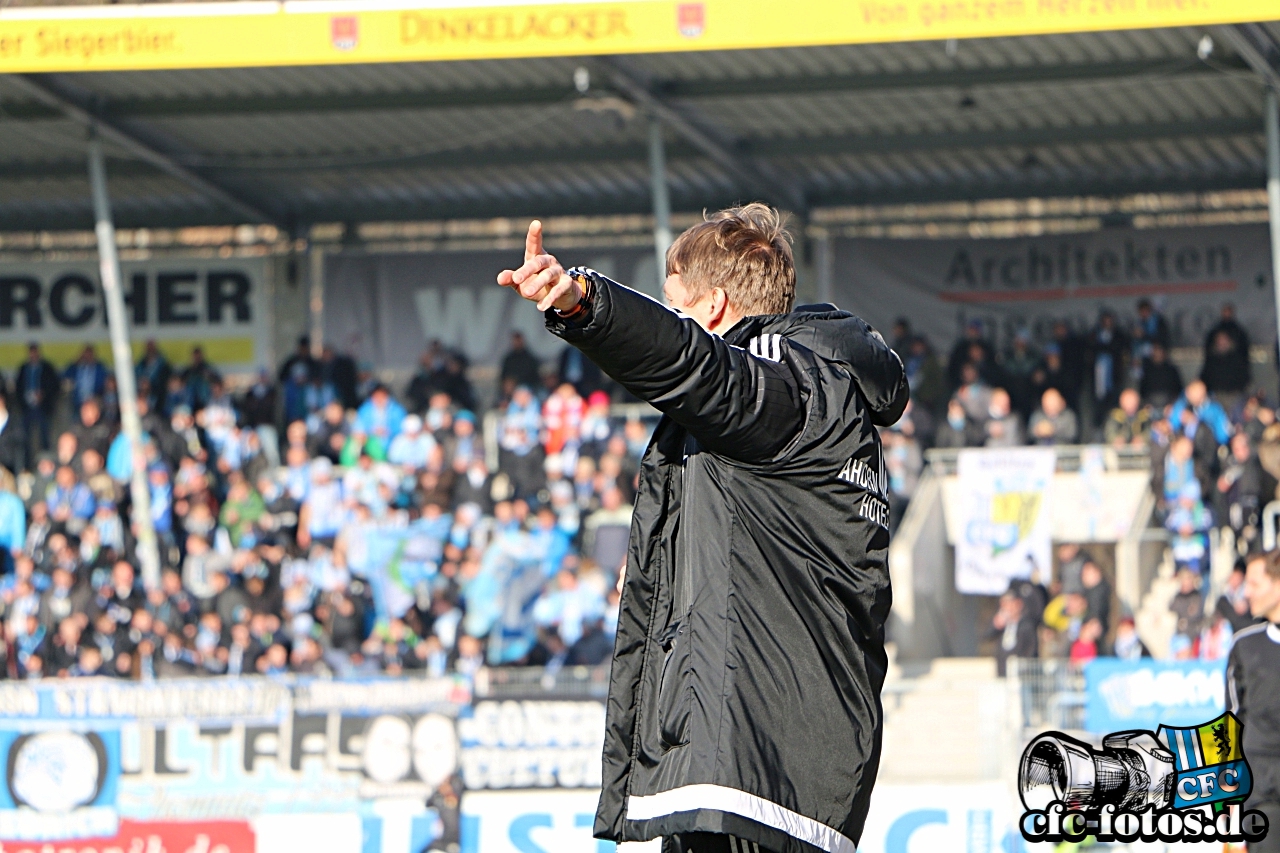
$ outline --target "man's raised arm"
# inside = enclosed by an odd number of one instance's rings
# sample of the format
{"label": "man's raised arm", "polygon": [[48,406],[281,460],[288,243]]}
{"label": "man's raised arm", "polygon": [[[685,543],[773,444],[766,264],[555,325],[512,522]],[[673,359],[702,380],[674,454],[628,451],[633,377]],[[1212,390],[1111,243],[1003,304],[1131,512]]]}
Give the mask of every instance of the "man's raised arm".
{"label": "man's raised arm", "polygon": [[786,362],[762,359],[731,345],[655,301],[590,271],[574,270],[572,276],[542,250],[540,222],[531,224],[524,267],[503,272],[498,279],[546,312],[548,329],[590,357],[606,374],[689,430],[706,449],[747,462],[765,461],[776,455],[799,431],[805,416],[800,380]]}

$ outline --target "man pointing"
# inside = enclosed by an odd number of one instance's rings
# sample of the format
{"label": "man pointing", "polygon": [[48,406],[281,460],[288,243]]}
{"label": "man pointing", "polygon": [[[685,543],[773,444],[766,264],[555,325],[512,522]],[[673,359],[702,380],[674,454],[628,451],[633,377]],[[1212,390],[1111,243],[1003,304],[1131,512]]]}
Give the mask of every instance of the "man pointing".
{"label": "man pointing", "polygon": [[602,791],[595,836],[624,842],[664,837],[664,853],[854,853],[863,827],[880,754],[882,714],[879,696],[885,672],[884,627],[890,604],[885,474],[876,427],[895,423],[909,401],[902,362],[862,320],[826,305],[794,310],[795,274],[790,244],[777,211],[754,204],[713,214],[681,235],[668,252],[664,292],[675,312],[588,269],[567,270],[543,249],[541,223],[530,225],[524,265],[497,278],[545,311],[548,330],[580,350],[617,382],[664,413],[642,462],[608,701]]}

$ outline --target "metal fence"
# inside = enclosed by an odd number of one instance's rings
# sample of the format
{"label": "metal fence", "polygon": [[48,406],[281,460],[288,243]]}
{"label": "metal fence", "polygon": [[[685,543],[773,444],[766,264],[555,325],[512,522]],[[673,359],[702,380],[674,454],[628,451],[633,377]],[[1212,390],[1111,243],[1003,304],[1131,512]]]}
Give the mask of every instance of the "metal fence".
{"label": "metal fence", "polygon": [[1041,659],[1010,660],[1009,675],[1018,680],[1023,729],[1050,729],[1083,731],[1085,727],[1085,681],[1082,667],[1067,660]]}
{"label": "metal fence", "polygon": [[[1145,448],[1115,447],[1100,445],[1061,445],[1054,448],[1057,456],[1056,471],[1060,473],[1073,473],[1081,471],[1086,466],[1086,460],[1097,459],[1107,471],[1145,471],[1150,469],[1151,459],[1150,451]],[[925,452],[925,458],[934,472],[944,476],[951,476],[957,473],[959,449],[935,448]]]}
{"label": "metal fence", "polygon": [[[1049,659],[1015,659],[1010,661],[1008,686],[1020,692],[1021,726],[1025,729],[1056,729],[1080,731],[1084,729],[1085,685],[1082,667],[1067,660]],[[474,694],[478,699],[533,698],[543,696],[602,699],[607,697],[610,667],[606,664],[594,667],[515,667],[481,668],[474,677]],[[886,683],[884,700],[887,713],[896,708],[905,696],[917,688],[913,679]]]}
{"label": "metal fence", "polygon": [[536,698],[540,696],[552,696],[556,698],[603,699],[607,696],[610,666],[603,665],[594,667],[519,667],[483,668],[477,672],[474,681],[474,695],[478,698],[501,699]]}

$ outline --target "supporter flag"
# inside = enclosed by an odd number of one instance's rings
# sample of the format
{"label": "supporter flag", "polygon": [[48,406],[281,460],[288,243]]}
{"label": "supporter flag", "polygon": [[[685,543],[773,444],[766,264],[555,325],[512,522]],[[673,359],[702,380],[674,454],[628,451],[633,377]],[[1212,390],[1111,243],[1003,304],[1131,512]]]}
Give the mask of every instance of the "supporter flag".
{"label": "supporter flag", "polygon": [[1251,774],[1240,744],[1242,725],[1230,712],[1199,726],[1183,728],[1161,726],[1157,735],[1174,755],[1177,774],[1173,804],[1176,809],[1207,805],[1227,800],[1242,801],[1249,795],[1252,785]]}
{"label": "supporter flag", "polygon": [[368,554],[364,572],[371,585],[378,619],[401,618],[413,605],[420,586],[436,576],[441,552],[441,542],[436,538],[413,528],[402,530],[380,530],[376,535],[368,537]]}

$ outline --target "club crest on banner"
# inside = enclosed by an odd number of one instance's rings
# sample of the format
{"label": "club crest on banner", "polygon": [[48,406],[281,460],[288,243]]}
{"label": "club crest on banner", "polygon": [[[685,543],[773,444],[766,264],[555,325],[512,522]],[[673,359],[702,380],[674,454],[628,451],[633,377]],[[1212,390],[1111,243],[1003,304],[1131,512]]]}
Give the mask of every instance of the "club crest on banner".
{"label": "club crest on banner", "polygon": [[682,3],[677,6],[677,23],[680,34],[687,38],[697,38],[703,34],[705,27],[705,3]]}
{"label": "club crest on banner", "polygon": [[359,24],[357,16],[335,16],[330,20],[331,40],[333,48],[344,51],[352,51],[359,45]]}
{"label": "club crest on banner", "polygon": [[1052,561],[1051,542],[1053,527],[1050,491],[1057,463],[1053,448],[1024,448],[1007,450],[973,449],[961,451],[957,463],[956,495],[953,503],[956,550],[956,590],[966,594],[1000,595],[1009,588],[1010,581],[1017,578],[1046,577]]}

